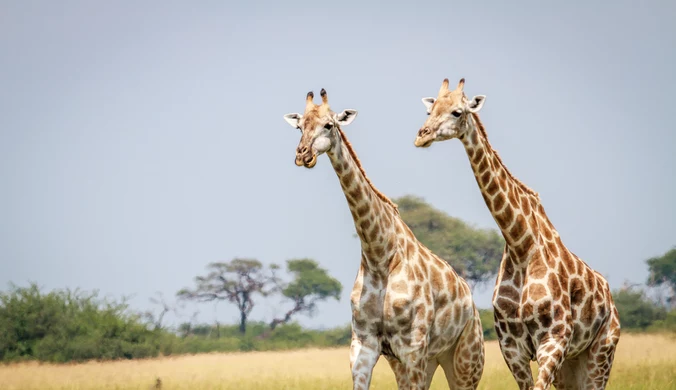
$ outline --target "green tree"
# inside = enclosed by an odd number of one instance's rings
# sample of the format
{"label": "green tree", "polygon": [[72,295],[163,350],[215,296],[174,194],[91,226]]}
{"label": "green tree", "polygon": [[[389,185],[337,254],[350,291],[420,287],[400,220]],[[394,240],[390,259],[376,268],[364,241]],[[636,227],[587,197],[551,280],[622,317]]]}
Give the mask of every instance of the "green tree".
{"label": "green tree", "polygon": [[293,259],[287,261],[287,269],[289,273],[293,274],[293,280],[281,288],[282,295],[293,303],[293,307],[281,318],[277,318],[272,321],[270,325],[271,329],[275,329],[278,325],[288,323],[295,314],[304,313],[311,315],[314,313],[317,303],[332,298],[339,300],[342,289],[342,284],[336,279],[330,276],[325,269],[319,267],[318,263],[311,259]]}
{"label": "green tree", "polygon": [[676,304],[675,296],[676,290],[676,246],[663,255],[646,260],[649,270],[648,285],[652,287],[663,287],[668,290],[667,301],[672,307]]}
{"label": "green tree", "polygon": [[667,311],[662,307],[655,304],[654,302],[647,298],[643,290],[630,287],[624,287],[613,292],[613,299],[618,311],[620,318],[620,322],[623,329],[629,329],[645,331],[649,327],[656,321],[664,321],[667,317]]}
{"label": "green tree", "polygon": [[495,277],[498,270],[504,248],[504,241],[502,237],[495,229],[478,229],[471,226],[459,219],[452,217],[446,213],[435,208],[420,198],[412,196],[405,196],[394,200],[398,204],[401,217],[420,241],[437,255],[446,261],[461,275],[465,278],[472,288],[486,282]]}
{"label": "green tree", "polygon": [[199,276],[195,277],[196,288],[192,289],[182,289],[177,293],[178,299],[191,300],[199,302],[224,301],[235,303],[240,313],[240,319],[239,330],[242,334],[246,333],[247,319],[255,305],[254,295],[259,294],[264,296],[275,290],[277,279],[275,271],[279,266],[271,265],[267,271],[259,260],[251,259],[244,259],[236,258],[229,262],[222,262],[210,263],[207,267],[209,273],[205,276]]}

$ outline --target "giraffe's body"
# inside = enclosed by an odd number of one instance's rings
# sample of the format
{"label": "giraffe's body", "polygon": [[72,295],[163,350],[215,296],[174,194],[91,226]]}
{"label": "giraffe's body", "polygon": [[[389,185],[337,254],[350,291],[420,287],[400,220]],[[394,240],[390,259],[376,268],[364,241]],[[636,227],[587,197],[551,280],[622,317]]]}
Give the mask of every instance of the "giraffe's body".
{"label": "giraffe's body", "polygon": [[326,152],[338,177],[354,220],[357,233],[361,241],[361,260],[351,296],[352,318],[352,339],[350,355],[354,389],[367,389],[370,384],[372,370],[381,354],[385,356],[393,370],[400,389],[427,389],[438,364],[444,371],[452,389],[476,389],[483,370],[484,353],[482,328],[468,284],[454,272],[450,265],[436,256],[420,243],[400,217],[396,206],[371,184],[350,144],[339,126],[349,124],[356,112],[349,110],[337,115],[329,110],[325,93],[322,89],[323,105],[317,106],[312,103],[310,93],[304,115],[290,114],[285,117],[294,127],[300,128],[303,134],[297,151],[296,164],[313,167],[318,153]]}
{"label": "giraffe's body", "polygon": [[468,101],[462,91],[463,79],[456,90],[448,91],[446,79],[437,99],[423,98],[430,116],[416,138],[416,146],[427,147],[434,141],[459,138],[465,147],[471,166],[485,202],[506,240],[506,245],[493,296],[496,330],[503,356],[520,388],[529,389],[534,386],[530,366],[531,359],[538,362],[539,370],[535,389],[545,390],[553,383],[559,389],[604,389],[607,383],[620,333],[619,317],[606,280],[570,251],[566,247],[545,212],[537,193],[511,175],[490,143],[477,114],[485,99],[482,95]]}

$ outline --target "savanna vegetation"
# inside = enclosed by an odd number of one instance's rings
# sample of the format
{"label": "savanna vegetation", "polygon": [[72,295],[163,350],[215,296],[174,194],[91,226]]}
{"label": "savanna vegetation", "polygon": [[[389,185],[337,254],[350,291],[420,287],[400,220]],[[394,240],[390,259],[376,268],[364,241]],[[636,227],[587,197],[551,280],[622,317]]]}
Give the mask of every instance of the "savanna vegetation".
{"label": "savanna vegetation", "polygon": [[[290,259],[284,268],[274,264],[266,266],[257,259],[236,258],[230,261],[207,264],[205,274],[194,277],[192,285],[177,292],[175,302],[160,295],[151,299],[159,310],[142,313],[133,310],[124,298],[117,300],[103,299],[97,293],[70,289],[43,291],[35,283],[24,286],[11,286],[0,294],[0,361],[8,362],[32,360],[55,362],[132,359],[209,352],[264,351],[345,346],[350,342],[350,324],[327,330],[304,329],[295,321],[300,315],[316,315],[325,300],[340,298],[343,286],[313,259]],[[477,229],[436,209],[422,199],[408,196],[396,200],[402,216],[422,242],[453,265],[474,287],[494,281],[503,248],[502,237],[494,230]],[[676,248],[646,261],[650,275],[644,286],[625,286],[613,292],[624,332],[676,332],[676,314],[674,292],[676,288]],[[240,313],[238,324],[184,322],[179,324],[165,324],[166,314],[177,309],[181,302],[209,302],[234,305]],[[280,299],[286,307],[281,316],[266,323],[249,319],[252,311],[262,300],[273,298]],[[491,309],[481,309],[485,340],[495,339]]]}
{"label": "savanna vegetation", "polygon": [[[40,364],[29,362],[0,367],[0,382],[3,389],[10,390],[102,389],[108,390],[154,389],[159,377],[162,389],[219,390],[239,389],[259,390],[275,388],[284,390],[327,389],[351,389],[351,376],[347,360],[349,347],[319,349],[313,348],[288,351],[218,353],[108,362],[92,362],[68,365]],[[664,335],[642,334],[628,334],[623,336],[616,353],[616,357],[608,388],[614,390],[647,390],[676,388],[676,338]],[[480,390],[500,390],[515,389],[516,385],[502,358],[496,341],[487,341],[486,346],[486,359],[484,372],[479,386]],[[385,359],[381,359],[375,367],[371,389],[396,389],[394,376]],[[433,379],[431,390],[448,389],[442,370],[438,369]],[[536,367],[534,362],[532,366],[535,373]]]}

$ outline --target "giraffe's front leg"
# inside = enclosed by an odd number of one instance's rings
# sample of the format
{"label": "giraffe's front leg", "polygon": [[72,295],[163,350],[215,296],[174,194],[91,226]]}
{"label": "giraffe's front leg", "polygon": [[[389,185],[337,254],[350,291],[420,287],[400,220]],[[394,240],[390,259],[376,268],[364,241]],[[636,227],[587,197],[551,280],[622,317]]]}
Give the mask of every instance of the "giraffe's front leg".
{"label": "giraffe's front leg", "polygon": [[[494,313],[496,335],[497,333],[500,348],[502,355],[520,390],[531,390],[533,387],[533,378],[530,363],[530,353],[520,348],[514,335],[504,332],[503,329],[509,329],[508,323],[497,309]],[[519,323],[515,328],[521,326]]]}
{"label": "giraffe's front leg", "polygon": [[353,386],[353,390],[362,389],[364,390],[369,388],[373,369],[380,355],[380,347],[377,338],[369,335],[359,335],[353,333],[350,352],[350,365],[352,374]]}
{"label": "giraffe's front leg", "polygon": [[533,390],[547,390],[551,385],[565,358],[569,341],[565,336],[551,336],[543,339],[537,349],[537,359],[539,367],[537,381]]}
{"label": "giraffe's front leg", "polygon": [[503,357],[508,367],[520,390],[531,390],[533,387],[533,378],[531,369],[529,356],[517,347],[516,343],[509,339],[500,339],[499,344]]}

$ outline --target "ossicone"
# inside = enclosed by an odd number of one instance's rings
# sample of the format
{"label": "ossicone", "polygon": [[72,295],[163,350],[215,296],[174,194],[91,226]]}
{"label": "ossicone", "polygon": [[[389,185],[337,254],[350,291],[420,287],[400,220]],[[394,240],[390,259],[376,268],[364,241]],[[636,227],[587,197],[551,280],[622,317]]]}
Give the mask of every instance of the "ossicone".
{"label": "ossicone", "polygon": [[320,92],[320,95],[322,99],[322,104],[326,105],[327,103],[328,105],[328,98],[326,90],[323,87]]}
{"label": "ossicone", "polygon": [[457,84],[456,90],[461,91],[463,91],[464,86],[465,82],[465,78],[461,78],[459,81],[458,86]]}
{"label": "ossicone", "polygon": [[311,91],[307,93],[306,100],[306,109],[315,104],[313,102],[314,97],[314,93]]}
{"label": "ossicone", "polygon": [[440,95],[445,94],[448,92],[449,92],[448,85],[449,87],[449,79],[447,78],[446,77],[443,81],[441,86],[439,92]]}

